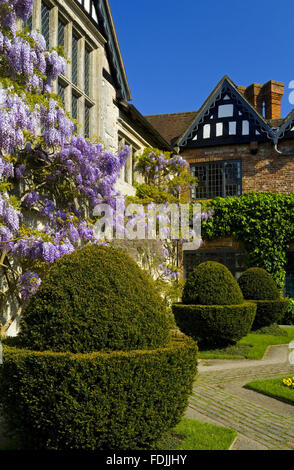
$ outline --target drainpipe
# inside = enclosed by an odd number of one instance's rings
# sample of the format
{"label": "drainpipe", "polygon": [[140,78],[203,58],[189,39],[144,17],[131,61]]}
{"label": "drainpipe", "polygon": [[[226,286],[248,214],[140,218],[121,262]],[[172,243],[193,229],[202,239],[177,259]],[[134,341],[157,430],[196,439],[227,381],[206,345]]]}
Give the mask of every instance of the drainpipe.
{"label": "drainpipe", "polygon": [[294,156],[294,152],[283,152],[278,149],[278,138],[276,135],[273,140],[274,146],[275,151],[280,155],[285,156]]}

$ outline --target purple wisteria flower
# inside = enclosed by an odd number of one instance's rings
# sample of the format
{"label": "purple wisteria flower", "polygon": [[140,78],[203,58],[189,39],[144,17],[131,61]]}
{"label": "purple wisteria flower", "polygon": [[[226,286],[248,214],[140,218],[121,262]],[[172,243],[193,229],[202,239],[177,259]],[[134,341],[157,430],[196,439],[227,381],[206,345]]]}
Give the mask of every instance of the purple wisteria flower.
{"label": "purple wisteria flower", "polygon": [[20,284],[20,292],[23,299],[26,300],[28,299],[35,294],[39,287],[41,283],[41,279],[37,273],[31,271],[27,271],[27,272],[21,275],[19,280]]}

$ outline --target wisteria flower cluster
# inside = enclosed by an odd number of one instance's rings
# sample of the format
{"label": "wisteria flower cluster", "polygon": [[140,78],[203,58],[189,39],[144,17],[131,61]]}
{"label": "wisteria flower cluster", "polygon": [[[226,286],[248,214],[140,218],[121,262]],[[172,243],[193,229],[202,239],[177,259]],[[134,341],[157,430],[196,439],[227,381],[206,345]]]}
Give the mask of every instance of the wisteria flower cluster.
{"label": "wisteria flower cluster", "polygon": [[41,283],[41,279],[37,273],[30,271],[29,271],[24,274],[20,276],[19,285],[20,283],[20,293],[23,299],[26,300],[36,293],[37,290]]}
{"label": "wisteria flower cluster", "polygon": [[51,84],[65,69],[65,59],[54,50],[47,51],[44,37],[35,31],[28,33],[19,33],[16,28],[16,19],[26,20],[32,12],[33,0],[0,0],[0,62],[5,65],[5,77],[0,77],[0,245],[1,251],[23,263],[28,271],[24,272],[18,284],[22,299],[26,300],[35,293],[40,284],[40,278],[36,267],[38,262],[53,263],[62,256],[71,252],[84,243],[102,243],[95,237],[91,217],[91,209],[102,201],[113,205],[116,196],[115,183],[129,153],[128,146],[116,155],[105,150],[100,143],[95,143],[74,134],[74,124],[51,92]]}
{"label": "wisteria flower cluster", "polygon": [[15,35],[17,27],[16,23],[17,17],[23,20],[27,20],[32,13],[33,3],[34,5],[34,0],[0,0],[0,5],[1,23],[3,27],[7,29],[14,35]]}
{"label": "wisteria flower cluster", "polygon": [[178,198],[182,192],[189,189],[196,184],[196,178],[190,175],[188,163],[179,155],[172,156],[171,152],[162,152],[157,149],[147,148],[139,158],[136,165],[136,170],[143,176],[145,184],[156,187],[160,191],[172,196]]}
{"label": "wisteria flower cluster", "polygon": [[[17,36],[10,39],[0,31],[0,52],[7,62],[14,76],[20,76],[25,77],[25,82],[29,91],[34,88],[44,90],[46,85],[57,78],[60,74],[65,72],[66,62],[64,58],[59,56],[55,50],[51,52],[47,51],[42,36],[35,31],[32,31],[31,34],[24,37]],[[33,48],[31,44],[32,39],[36,41]]]}

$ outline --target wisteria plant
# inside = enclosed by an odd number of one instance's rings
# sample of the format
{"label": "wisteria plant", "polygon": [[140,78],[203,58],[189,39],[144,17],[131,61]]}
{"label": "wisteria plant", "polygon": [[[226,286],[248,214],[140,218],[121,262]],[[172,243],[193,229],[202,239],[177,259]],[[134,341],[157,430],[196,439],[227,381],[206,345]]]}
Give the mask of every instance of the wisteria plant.
{"label": "wisteria plant", "polygon": [[[102,202],[113,205],[117,194],[114,187],[116,181],[129,153],[127,146],[116,155],[105,150],[101,143],[94,143],[74,133],[74,122],[63,108],[57,95],[52,93],[52,82],[65,72],[66,60],[55,50],[48,50],[43,36],[35,31],[27,32],[18,28],[19,20],[26,21],[32,13],[34,0],[0,0],[0,247],[1,251],[0,264],[2,271],[1,299],[2,335],[13,321],[20,314],[24,304],[36,291],[41,282],[42,272],[46,272],[46,266],[85,243],[101,243],[94,235],[90,209]],[[5,314],[9,300],[13,297],[17,306],[8,319]]]}

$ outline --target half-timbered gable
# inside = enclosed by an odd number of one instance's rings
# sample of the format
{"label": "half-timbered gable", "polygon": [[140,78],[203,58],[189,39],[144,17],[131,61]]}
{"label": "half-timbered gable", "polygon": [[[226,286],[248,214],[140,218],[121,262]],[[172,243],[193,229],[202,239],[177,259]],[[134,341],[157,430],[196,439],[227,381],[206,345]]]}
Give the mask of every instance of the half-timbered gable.
{"label": "half-timbered gable", "polygon": [[204,104],[198,113],[194,121],[178,142],[178,146],[188,148],[202,147],[214,145],[247,143],[253,141],[265,141],[274,133],[265,120],[245,98],[233,84],[228,77],[225,77],[213,92],[209,98]]}

